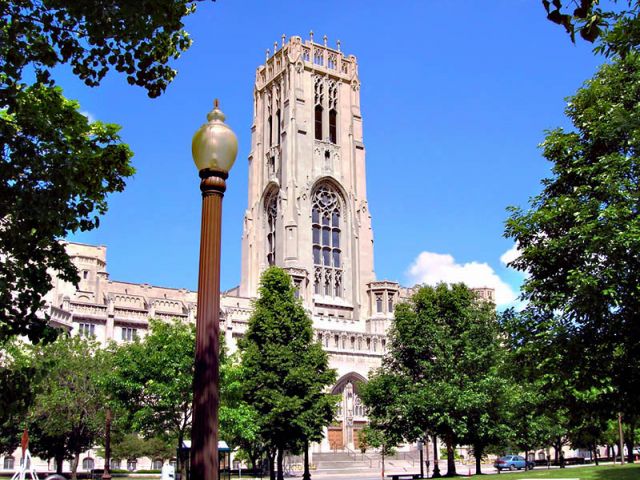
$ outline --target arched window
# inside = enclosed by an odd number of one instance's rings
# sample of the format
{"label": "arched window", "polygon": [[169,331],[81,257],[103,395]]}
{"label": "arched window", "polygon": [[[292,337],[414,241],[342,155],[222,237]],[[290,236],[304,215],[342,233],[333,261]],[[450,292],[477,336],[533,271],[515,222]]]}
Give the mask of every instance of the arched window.
{"label": "arched window", "polygon": [[331,143],[337,143],[337,113],[335,109],[331,109],[329,112],[329,139]]}
{"label": "arched window", "polygon": [[82,462],[82,466],[83,470],[90,470],[94,469],[94,461],[92,458],[88,457],[85,457]]}
{"label": "arched window", "polygon": [[273,132],[272,117],[273,116],[269,115],[268,120],[268,136],[269,142],[268,140],[268,145],[271,146],[273,145]]}
{"label": "arched window", "polygon": [[112,458],[110,461],[110,468],[113,470],[117,470],[121,469],[121,460],[116,458]]}
{"label": "arched window", "polygon": [[152,468],[155,470],[161,470],[163,466],[164,462],[160,459],[157,459],[153,461]]}
{"label": "arched window", "polygon": [[313,259],[315,268],[314,277],[314,290],[315,294],[333,297],[342,297],[342,277],[340,225],[341,221],[341,206],[338,193],[328,185],[321,185],[314,193],[312,199],[312,227]]}
{"label": "arched window", "polygon": [[137,460],[133,459],[129,459],[127,462],[127,470],[130,471],[135,471],[137,468]]}
{"label": "arched window", "polygon": [[3,464],[3,468],[6,470],[13,470],[15,465],[15,460],[13,456],[5,456],[4,459]]}
{"label": "arched window", "polygon": [[316,105],[315,108],[315,139],[318,140],[323,140],[322,125],[323,109],[321,105]]}
{"label": "arched window", "polygon": [[267,263],[271,266],[276,264],[276,233],[277,211],[278,211],[277,204],[277,194],[274,193],[268,197],[265,208],[266,208],[267,231],[266,244]]}

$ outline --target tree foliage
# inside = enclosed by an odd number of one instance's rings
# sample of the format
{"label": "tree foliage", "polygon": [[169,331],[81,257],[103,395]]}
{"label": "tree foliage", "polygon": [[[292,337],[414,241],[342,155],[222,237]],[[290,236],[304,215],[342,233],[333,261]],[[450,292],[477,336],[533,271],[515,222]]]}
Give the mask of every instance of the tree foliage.
{"label": "tree foliage", "polygon": [[[116,439],[113,439],[111,445],[111,458],[119,460],[125,459],[130,460],[135,460],[141,457],[145,457],[164,460],[172,458],[175,456],[176,449],[175,445],[170,444],[164,439],[157,437],[146,439],[135,433],[128,433]],[[104,449],[99,449],[97,454],[104,457]]]}
{"label": "tree foliage", "polygon": [[273,458],[277,451],[279,461],[278,478],[283,479],[282,459],[285,449],[299,449],[302,442],[308,439],[314,439],[333,419],[336,403],[334,398],[324,392],[325,388],[335,382],[336,372],[328,367],[328,357],[322,348],[313,338],[312,323],[301,304],[295,297],[295,292],[287,273],[276,267],[271,267],[264,272],[246,335],[240,343],[244,376],[244,400],[256,410],[260,437],[266,445],[271,462],[271,476],[274,477]]}
{"label": "tree foliage", "polygon": [[194,12],[194,2],[189,0],[161,0],[132,2],[127,0],[15,0],[0,2],[0,338],[25,333],[33,341],[43,338],[52,338],[55,332],[47,329],[47,318],[36,314],[51,283],[49,271],[55,271],[63,280],[78,283],[77,272],[59,241],[70,232],[90,230],[98,226],[98,217],[106,211],[108,194],[124,190],[125,180],[133,174],[130,149],[119,140],[117,125],[90,122],[79,112],[77,103],[66,99],[55,81],[56,68],[65,63],[88,86],[97,86],[110,69],[125,74],[128,82],[145,88],[151,98],[160,95],[177,73],[169,64],[190,46],[190,40],[183,28],[182,18]]}
{"label": "tree foliage", "polygon": [[106,401],[105,391],[101,387],[101,383],[109,368],[109,357],[100,350],[95,342],[77,336],[71,337],[62,334],[55,342],[44,346],[40,345],[34,347],[33,363],[37,380],[32,391],[34,399],[28,418],[31,452],[42,458],[56,460],[59,473],[64,460],[72,460],[72,478],[75,478],[79,455],[96,443],[104,428],[104,409]]}
{"label": "tree foliage", "polygon": [[145,337],[136,339],[131,343],[119,346],[112,345],[114,367],[110,381],[110,389],[129,415],[128,422],[131,430],[147,437],[159,437],[167,441],[182,445],[182,441],[190,435],[192,417],[193,379],[195,348],[195,325],[177,321],[169,322],[151,319],[149,334]]}
{"label": "tree foliage", "polygon": [[607,8],[602,8],[600,0],[541,0],[547,13],[547,17],[550,21],[563,26],[573,42],[577,33],[585,40],[591,42],[598,42],[594,51],[610,56],[619,55],[623,57],[632,52],[636,51],[640,42],[640,21],[638,17],[640,10],[640,0],[613,0],[607,4]]}
{"label": "tree foliage", "polygon": [[448,475],[456,475],[452,449],[459,443],[473,444],[479,459],[487,447],[505,433],[504,422],[499,418],[503,411],[506,382],[499,374],[501,350],[499,344],[498,328],[493,305],[479,300],[472,291],[462,284],[452,285],[441,284],[436,287],[424,286],[406,303],[398,305],[395,312],[395,323],[390,327],[388,350],[381,367],[364,387],[363,396],[374,427],[383,429],[390,438],[414,441],[426,434],[435,434],[444,439],[449,453]]}
{"label": "tree foliage", "polygon": [[547,325],[541,316],[530,325],[556,342],[561,342],[562,348],[550,350],[553,355],[562,355],[562,370],[568,375],[573,397],[579,400],[606,404],[625,413],[625,422],[633,423],[638,415],[635,405],[640,387],[640,372],[634,367],[640,360],[640,289],[640,188],[640,165],[638,154],[640,143],[640,58],[634,53],[605,66],[570,99],[566,112],[575,127],[573,131],[551,130],[542,145],[544,155],[552,164],[552,177],[543,181],[543,191],[531,200],[529,209],[510,208],[511,215],[506,224],[506,235],[517,241],[522,255],[511,263],[515,268],[528,273],[523,286],[523,295],[534,308],[555,316],[553,325]]}
{"label": "tree foliage", "polygon": [[31,349],[16,339],[12,339],[12,341],[4,343],[0,348],[0,390],[2,394],[0,398],[0,454],[8,454],[13,452],[19,445],[28,410],[32,404],[33,398],[31,392],[36,372],[32,360]]}

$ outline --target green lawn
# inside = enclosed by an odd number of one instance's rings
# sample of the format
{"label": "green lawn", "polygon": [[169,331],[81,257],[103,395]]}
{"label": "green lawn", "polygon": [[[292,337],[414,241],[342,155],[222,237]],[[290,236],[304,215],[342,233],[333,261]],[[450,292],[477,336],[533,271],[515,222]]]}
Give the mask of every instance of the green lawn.
{"label": "green lawn", "polygon": [[506,480],[539,479],[565,479],[594,480],[640,480],[640,464],[627,464],[623,466],[614,465],[578,467],[562,469],[554,469],[548,470],[541,467],[528,472],[495,474],[482,476],[483,480],[495,479]]}

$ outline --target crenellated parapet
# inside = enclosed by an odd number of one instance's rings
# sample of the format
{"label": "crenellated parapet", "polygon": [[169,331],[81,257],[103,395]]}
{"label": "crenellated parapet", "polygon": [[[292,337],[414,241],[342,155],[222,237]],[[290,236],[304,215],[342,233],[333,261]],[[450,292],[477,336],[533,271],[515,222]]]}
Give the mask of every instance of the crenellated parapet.
{"label": "crenellated parapet", "polygon": [[[304,41],[298,36],[292,36],[287,40],[284,34],[280,43],[275,42],[272,49],[266,51],[265,64],[259,66],[256,71],[256,78],[255,87],[259,91],[266,87],[271,82],[285,75],[289,68],[293,68],[299,73],[304,69],[315,71],[323,75],[328,75],[358,84],[358,66],[356,57],[352,55],[345,55],[341,50],[341,45],[338,39],[335,49],[328,46],[327,37],[323,36],[323,43],[315,43],[312,32],[310,32],[310,38]],[[287,95],[287,89],[283,89],[284,95]]]}

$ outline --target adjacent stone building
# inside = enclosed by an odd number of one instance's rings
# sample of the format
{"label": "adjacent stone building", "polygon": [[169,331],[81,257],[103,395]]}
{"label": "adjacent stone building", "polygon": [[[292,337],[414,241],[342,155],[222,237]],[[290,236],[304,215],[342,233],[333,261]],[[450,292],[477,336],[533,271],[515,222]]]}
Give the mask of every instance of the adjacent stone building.
{"label": "adjacent stone building", "polygon": [[[336,421],[328,430],[323,441],[314,447],[318,451],[357,446],[357,431],[366,423],[366,412],[358,395],[358,384],[366,381],[370,371],[379,366],[386,347],[385,332],[392,321],[395,304],[413,293],[395,282],[375,279],[373,234],[366,190],[366,160],[360,100],[360,81],[356,57],[327,46],[326,37],[321,44],[292,37],[280,45],[257,70],[253,102],[252,144],[249,159],[248,205],[243,222],[241,282],[239,286],[221,294],[222,330],[230,347],[235,348],[237,339],[244,334],[251,311],[251,299],[256,297],[261,272],[270,265],[280,266],[288,272],[296,286],[299,297],[313,319],[316,338],[330,355],[330,365],[338,371],[338,380],[332,391],[343,398]],[[68,243],[67,250],[81,275],[78,287],[57,279],[46,298],[48,310],[54,321],[74,332],[94,336],[101,341],[127,342],[146,332],[149,318],[196,320],[196,292],[113,280],[107,274],[107,247]],[[493,302],[494,290],[478,289],[481,297]]]}

